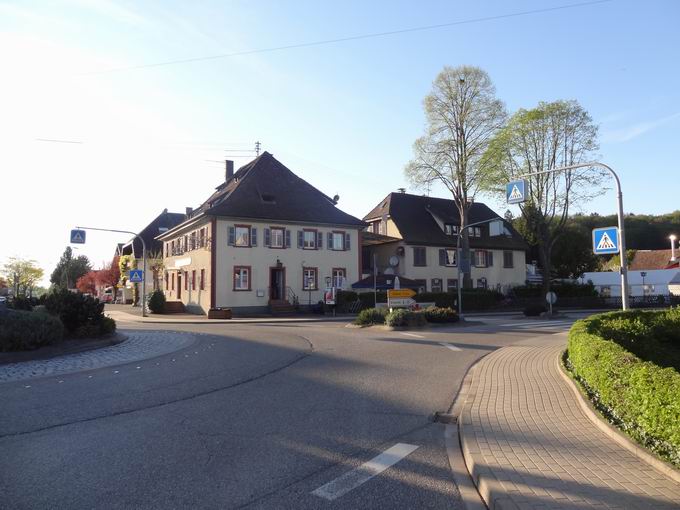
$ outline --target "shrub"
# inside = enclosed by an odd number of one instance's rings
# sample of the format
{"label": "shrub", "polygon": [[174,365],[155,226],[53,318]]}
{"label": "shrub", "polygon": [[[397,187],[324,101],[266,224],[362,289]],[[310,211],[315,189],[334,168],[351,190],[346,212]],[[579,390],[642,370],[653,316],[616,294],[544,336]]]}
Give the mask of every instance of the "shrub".
{"label": "shrub", "polygon": [[14,297],[8,302],[9,308],[16,310],[31,311],[34,305],[38,302],[37,298],[21,297]]}
{"label": "shrub", "polygon": [[64,327],[59,319],[48,314],[25,311],[10,311],[0,314],[0,351],[10,351],[33,350],[62,340],[64,333]]}
{"label": "shrub", "polygon": [[416,312],[404,309],[395,309],[385,316],[385,325],[393,327],[420,327],[426,325],[427,321],[425,315],[421,312]]}
{"label": "shrub", "polygon": [[[643,312],[639,311],[617,312],[599,315],[576,322],[569,334],[567,362],[575,377],[584,387],[598,408],[612,421],[632,437],[674,464],[680,466],[680,403],[680,373],[672,367],[663,368],[654,363],[642,359],[625,348],[623,344],[637,347],[653,339],[655,334],[680,336],[680,310],[675,310],[660,312]],[[667,350],[680,351],[680,346],[676,343]]]}
{"label": "shrub", "polygon": [[[566,282],[557,282],[551,284],[551,290],[555,292],[559,298],[580,297],[595,297],[599,295],[591,281],[585,284]],[[512,287],[512,294],[517,297],[522,298],[529,298],[534,297],[541,298],[545,295],[542,285],[525,285]]]}
{"label": "shrub", "polygon": [[150,311],[155,314],[163,314],[165,310],[166,298],[163,291],[159,290],[154,290],[149,296],[147,303]]}
{"label": "shrub", "polygon": [[116,321],[109,317],[105,317],[98,323],[90,323],[79,326],[71,335],[72,337],[80,339],[93,338],[113,334],[116,330]]}
{"label": "shrub", "polygon": [[385,324],[385,317],[388,311],[387,309],[382,309],[368,308],[360,311],[357,317],[353,323],[359,325]]}
{"label": "shrub", "polygon": [[531,316],[538,316],[547,311],[546,307],[544,305],[540,304],[533,304],[535,305],[530,305],[526,307],[523,311],[524,315],[528,317]]}
{"label": "shrub", "polygon": [[420,312],[425,318],[429,323],[451,323],[458,322],[459,318],[458,314],[451,308],[433,307],[429,307],[424,309]]}
{"label": "shrub", "polygon": [[104,304],[90,296],[86,296],[80,293],[75,293],[65,289],[56,289],[45,299],[45,306],[48,312],[59,317],[68,333],[74,333],[79,327],[87,325],[98,325],[104,318],[103,310]]}

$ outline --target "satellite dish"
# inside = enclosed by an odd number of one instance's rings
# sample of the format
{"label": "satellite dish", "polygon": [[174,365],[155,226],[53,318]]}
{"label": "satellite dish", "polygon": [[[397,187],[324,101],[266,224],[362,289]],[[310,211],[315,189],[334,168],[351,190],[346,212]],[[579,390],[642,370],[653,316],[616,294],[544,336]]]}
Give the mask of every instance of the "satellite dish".
{"label": "satellite dish", "polygon": [[396,256],[394,255],[389,258],[389,265],[392,267],[397,267],[399,264],[399,258]]}
{"label": "satellite dish", "polygon": [[393,268],[386,268],[383,273],[386,275],[391,275],[395,274]]}

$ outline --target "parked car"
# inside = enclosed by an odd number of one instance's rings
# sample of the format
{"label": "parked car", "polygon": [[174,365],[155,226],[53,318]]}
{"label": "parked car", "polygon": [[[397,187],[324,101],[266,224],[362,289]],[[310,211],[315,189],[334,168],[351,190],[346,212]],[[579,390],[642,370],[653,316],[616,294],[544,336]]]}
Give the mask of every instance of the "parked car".
{"label": "parked car", "polygon": [[107,303],[112,303],[113,301],[113,289],[110,287],[105,289],[103,293],[99,296],[99,300],[102,302]]}

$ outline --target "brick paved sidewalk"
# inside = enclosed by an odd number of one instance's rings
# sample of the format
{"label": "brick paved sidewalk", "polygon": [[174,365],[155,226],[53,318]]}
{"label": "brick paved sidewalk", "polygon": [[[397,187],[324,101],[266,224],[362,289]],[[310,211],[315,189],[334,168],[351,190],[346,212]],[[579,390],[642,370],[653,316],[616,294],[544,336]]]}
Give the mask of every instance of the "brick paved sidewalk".
{"label": "brick paved sidewalk", "polygon": [[601,431],[582,411],[576,396],[559,372],[559,357],[567,342],[564,334],[538,338],[498,350],[481,360],[473,369],[470,386],[464,398],[459,421],[461,442],[468,467],[480,492],[491,509],[540,509],[610,508],[631,509],[644,508],[663,509],[680,508],[680,485],[635,456]]}

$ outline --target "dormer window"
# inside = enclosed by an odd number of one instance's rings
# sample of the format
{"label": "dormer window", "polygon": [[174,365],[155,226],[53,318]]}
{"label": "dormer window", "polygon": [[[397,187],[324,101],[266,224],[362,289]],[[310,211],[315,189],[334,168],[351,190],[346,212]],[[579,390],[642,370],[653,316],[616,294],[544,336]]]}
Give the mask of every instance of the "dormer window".
{"label": "dormer window", "polygon": [[458,233],[458,226],[451,223],[445,223],[444,228],[445,234],[450,236],[455,235]]}

